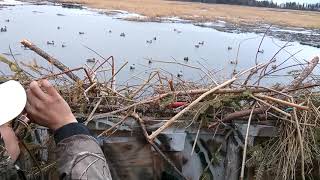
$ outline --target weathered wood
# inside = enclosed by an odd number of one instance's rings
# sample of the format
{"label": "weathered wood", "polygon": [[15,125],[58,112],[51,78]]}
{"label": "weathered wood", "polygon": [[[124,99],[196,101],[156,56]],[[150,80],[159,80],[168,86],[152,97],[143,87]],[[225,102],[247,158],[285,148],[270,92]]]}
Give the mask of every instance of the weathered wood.
{"label": "weathered wood", "polygon": [[31,50],[35,52],[39,55],[45,59],[50,63],[54,65],[56,67],[63,72],[67,72],[65,74],[70,78],[75,81],[80,81],[80,78],[70,71],[70,69],[65,65],[58,60],[51,56],[47,53],[35,45],[30,42],[31,41],[26,40],[22,40],[21,43],[22,44],[26,47],[27,47]]}
{"label": "weathered wood", "polygon": [[303,70],[298,77],[294,79],[290,85],[281,92],[286,92],[290,89],[294,89],[300,86],[305,79],[311,74],[313,70],[319,62],[319,56],[318,58],[317,56],[313,58],[309,63],[307,67],[303,69]]}

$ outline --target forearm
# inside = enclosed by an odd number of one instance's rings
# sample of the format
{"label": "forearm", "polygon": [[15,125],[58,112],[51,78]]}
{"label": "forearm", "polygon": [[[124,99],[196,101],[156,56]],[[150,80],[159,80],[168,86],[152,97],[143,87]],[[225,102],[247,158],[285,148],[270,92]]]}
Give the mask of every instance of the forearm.
{"label": "forearm", "polygon": [[101,179],[112,180],[110,172],[103,153],[99,145],[95,139],[91,136],[89,131],[83,124],[77,123],[71,123],[64,126],[55,131],[55,139],[57,146],[57,161],[59,174],[62,179]]}

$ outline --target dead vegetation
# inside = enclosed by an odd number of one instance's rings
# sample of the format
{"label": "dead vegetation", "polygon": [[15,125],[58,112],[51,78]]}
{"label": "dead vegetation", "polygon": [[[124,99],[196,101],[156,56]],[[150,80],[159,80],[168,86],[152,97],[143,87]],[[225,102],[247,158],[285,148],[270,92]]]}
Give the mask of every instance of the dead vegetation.
{"label": "dead vegetation", "polygon": [[[211,129],[216,130],[225,127],[234,120],[241,120],[258,123],[271,123],[278,128],[278,136],[256,144],[256,146],[247,148],[248,129],[244,144],[242,170],[239,178],[243,179],[245,166],[256,168],[256,178],[261,179],[266,172],[277,179],[292,179],[311,176],[311,172],[320,155],[319,138],[318,131],[320,114],[319,110],[320,104],[320,98],[317,88],[319,84],[317,78],[312,72],[319,62],[319,58],[315,57],[308,62],[295,64],[290,67],[299,67],[298,73],[292,74],[294,80],[290,83],[280,86],[267,86],[262,85],[265,78],[279,71],[286,71],[289,67],[283,67],[286,60],[277,61],[273,58],[264,63],[258,63],[253,67],[235,74],[230,79],[223,81],[215,78],[215,73],[205,69],[198,70],[209,83],[201,84],[185,82],[160,69],[152,71],[142,83],[132,86],[117,83],[116,76],[127,64],[127,62],[116,69],[115,62],[113,57],[106,58],[102,57],[91,66],[87,65],[79,68],[70,69],[29,41],[23,39],[22,44],[41,56],[61,72],[57,72],[52,69],[44,68],[35,62],[27,63],[17,62],[13,55],[11,61],[9,57],[0,56],[0,61],[8,66],[12,73],[0,75],[0,79],[5,80],[14,79],[19,81],[26,86],[33,80],[49,79],[57,88],[72,108],[73,112],[84,119],[83,123],[87,124],[96,119],[102,119],[112,116],[116,116],[122,119],[113,126],[103,131],[98,137],[112,135],[119,125],[126,121],[129,117],[133,117],[140,125],[147,142],[151,144],[155,149],[173,168],[180,176],[184,176],[165,155],[157,147],[153,140],[163,131],[174,124],[187,128],[195,122],[200,122],[198,133],[202,129]],[[146,126],[150,125],[152,119],[161,117],[167,119],[152,133],[147,132]],[[55,160],[41,163],[46,165],[34,169],[36,174],[41,172],[42,168],[52,166]],[[83,72],[82,76],[75,74],[79,71]],[[99,78],[102,73],[104,79]],[[260,46],[256,52],[259,53]]]}
{"label": "dead vegetation", "polygon": [[314,12],[290,10],[283,10],[267,8],[261,8],[231,5],[213,4],[208,4],[189,2],[183,2],[159,0],[105,0],[59,0],[63,2],[79,3],[93,8],[109,10],[124,10],[129,12],[136,13],[146,16],[153,20],[160,17],[179,17],[183,19],[197,21],[195,22],[213,21],[220,20],[240,25],[243,24],[249,25],[262,24],[270,24],[293,27],[316,28],[320,28],[320,22],[317,20],[320,19],[320,12]]}

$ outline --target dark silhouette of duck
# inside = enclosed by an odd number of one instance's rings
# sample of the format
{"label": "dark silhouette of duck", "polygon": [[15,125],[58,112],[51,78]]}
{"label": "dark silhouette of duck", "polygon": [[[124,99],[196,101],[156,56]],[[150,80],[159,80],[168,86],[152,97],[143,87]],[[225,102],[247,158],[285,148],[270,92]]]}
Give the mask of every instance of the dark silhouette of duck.
{"label": "dark silhouette of duck", "polygon": [[157,39],[157,37],[154,37],[153,40],[156,41]]}
{"label": "dark silhouette of duck", "polygon": [[204,45],[204,41],[200,41],[202,42],[199,42],[199,45]]}
{"label": "dark silhouette of duck", "polygon": [[84,35],[86,33],[83,32],[79,32],[79,35]]}
{"label": "dark silhouette of duck", "polygon": [[150,58],[148,61],[148,64],[152,64],[152,60]]}
{"label": "dark silhouette of duck", "polygon": [[57,26],[57,29],[60,30],[62,28],[59,26]]}
{"label": "dark silhouette of duck", "polygon": [[125,33],[121,33],[120,35],[121,37],[125,37],[127,35]]}
{"label": "dark silhouette of duck", "polygon": [[1,27],[0,32],[7,32],[7,26],[3,26],[5,27]]}
{"label": "dark silhouette of duck", "polygon": [[151,44],[152,42],[152,40],[147,40],[146,43]]}
{"label": "dark silhouette of duck", "polygon": [[60,46],[63,48],[67,47],[66,46],[64,43]]}
{"label": "dark silhouette of duck", "polygon": [[197,45],[196,43],[195,48],[199,48],[200,47],[198,43]]}
{"label": "dark silhouette of duck", "polygon": [[110,30],[107,32],[112,33],[112,30]]}
{"label": "dark silhouette of duck", "polygon": [[177,77],[179,78],[183,77],[183,74],[181,70],[177,73]]}
{"label": "dark silhouette of duck", "polygon": [[135,68],[135,64],[134,64],[130,66],[130,70],[134,70]]}
{"label": "dark silhouette of duck", "polygon": [[47,41],[47,45],[54,45],[55,43],[53,40],[51,41]]}
{"label": "dark silhouette of duck", "polygon": [[189,60],[189,58],[188,57],[184,57],[184,61],[188,62]]}
{"label": "dark silhouette of duck", "polygon": [[6,19],[5,22],[10,22],[10,19]]}
{"label": "dark silhouette of duck", "polygon": [[228,50],[232,50],[232,47],[230,46],[227,47]]}
{"label": "dark silhouette of duck", "polygon": [[85,61],[87,61],[87,63],[95,63],[96,61],[96,59],[94,58],[89,58]]}

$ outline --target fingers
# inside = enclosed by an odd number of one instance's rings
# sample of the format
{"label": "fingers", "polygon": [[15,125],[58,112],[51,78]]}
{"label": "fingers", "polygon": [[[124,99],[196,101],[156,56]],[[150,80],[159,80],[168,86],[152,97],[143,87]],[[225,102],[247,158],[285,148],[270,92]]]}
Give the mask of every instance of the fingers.
{"label": "fingers", "polygon": [[57,91],[51,84],[48,80],[43,80],[42,82],[42,86],[44,90],[48,93],[48,95],[52,96],[56,96],[60,94],[57,92]]}
{"label": "fingers", "polygon": [[45,100],[47,96],[41,89],[38,83],[39,82],[34,81],[30,83],[30,90],[32,94],[41,100]]}

